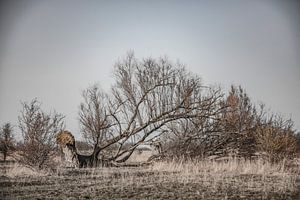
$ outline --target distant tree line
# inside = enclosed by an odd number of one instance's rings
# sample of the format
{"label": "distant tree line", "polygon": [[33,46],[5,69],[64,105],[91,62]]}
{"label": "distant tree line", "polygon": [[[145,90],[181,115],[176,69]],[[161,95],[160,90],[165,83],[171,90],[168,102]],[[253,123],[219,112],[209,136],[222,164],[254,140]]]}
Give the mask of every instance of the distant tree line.
{"label": "distant tree line", "polygon": [[[100,161],[119,163],[125,162],[140,145],[160,142],[161,149],[157,157],[164,159],[184,158],[193,159],[202,159],[210,157],[236,156],[251,159],[256,156],[264,157],[272,162],[276,162],[283,159],[293,158],[299,148],[299,136],[294,128],[293,121],[266,110],[264,105],[255,105],[242,87],[238,86],[232,86],[229,92],[224,92],[220,88],[204,85],[198,76],[186,70],[181,63],[173,63],[166,58],[153,59],[149,58],[140,60],[136,59],[133,53],[128,53],[126,57],[115,64],[114,70],[115,82],[108,93],[103,92],[97,85],[87,88],[82,94],[83,99],[79,107],[79,122],[81,134],[88,144],[76,143],[86,149],[91,146],[93,161],[92,166],[96,166]],[[19,127],[22,134],[23,140],[18,149],[19,155],[19,161],[33,167],[43,168],[49,164],[57,148],[55,141],[55,136],[59,131],[64,129],[64,116],[55,112],[49,114],[42,111],[40,102],[34,100],[28,103],[23,103],[23,109],[19,118]],[[1,134],[1,151],[5,152],[11,142],[3,148],[5,141],[4,133],[13,132],[9,127],[2,127]]]}

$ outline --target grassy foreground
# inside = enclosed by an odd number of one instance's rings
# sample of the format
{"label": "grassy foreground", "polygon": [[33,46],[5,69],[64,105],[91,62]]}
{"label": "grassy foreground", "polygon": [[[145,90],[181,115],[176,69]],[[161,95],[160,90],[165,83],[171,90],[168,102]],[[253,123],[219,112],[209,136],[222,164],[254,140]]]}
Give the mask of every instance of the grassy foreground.
{"label": "grassy foreground", "polygon": [[225,161],[174,162],[159,162],[147,167],[132,167],[108,168],[86,169],[70,169],[60,168],[54,173],[49,173],[35,172],[29,169],[13,164],[1,172],[0,183],[0,199],[300,199],[300,184],[299,163],[295,162],[293,167],[287,167],[283,163],[274,165],[260,160],[251,162],[232,159]]}

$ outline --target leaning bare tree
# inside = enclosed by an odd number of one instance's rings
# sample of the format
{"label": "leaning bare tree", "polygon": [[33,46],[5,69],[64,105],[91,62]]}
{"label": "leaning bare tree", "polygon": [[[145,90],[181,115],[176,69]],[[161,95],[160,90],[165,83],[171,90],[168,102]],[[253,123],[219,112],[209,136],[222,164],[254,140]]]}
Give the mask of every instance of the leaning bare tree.
{"label": "leaning bare tree", "polygon": [[191,74],[180,64],[174,64],[164,58],[156,59],[149,58],[141,60],[137,60],[132,53],[129,53],[126,58],[116,64],[114,73],[116,79],[116,83],[113,87],[111,93],[107,98],[105,102],[105,106],[94,106],[99,103],[103,102],[100,94],[94,95],[88,95],[88,101],[85,100],[81,106],[80,117],[81,124],[85,134],[88,132],[92,137],[98,139],[98,148],[100,152],[114,145],[115,151],[104,159],[117,162],[125,162],[140,144],[147,143],[155,138],[159,137],[161,133],[166,132],[167,127],[170,123],[181,120],[199,117],[207,118],[211,117],[208,110],[209,104],[220,99],[219,95],[205,95],[203,91],[205,89],[202,85],[199,77]]}
{"label": "leaning bare tree", "polygon": [[[199,77],[189,74],[182,65],[178,64],[174,65],[166,59],[162,58],[157,60],[150,58],[139,61],[130,53],[126,59],[116,64],[115,73],[117,82],[112,92],[112,98],[110,99],[109,112],[116,124],[114,133],[116,133],[112,139],[108,140],[106,145],[117,144],[119,148],[112,157],[115,161],[120,162],[126,161],[141,143],[148,142],[162,133],[168,124],[177,120],[192,118],[198,116],[201,102],[202,86]],[[124,144],[129,144],[124,148]]]}
{"label": "leaning bare tree", "polygon": [[50,164],[51,159],[54,154],[56,146],[55,143],[55,135],[59,130],[63,129],[64,124],[63,120],[64,116],[55,112],[52,114],[45,113],[41,108],[41,103],[35,99],[28,103],[22,103],[23,109],[19,118],[19,125],[23,138],[23,142],[19,149],[20,155],[20,162],[25,165],[33,168],[42,169],[46,167]]}
{"label": "leaning bare tree", "polygon": [[6,123],[1,127],[0,134],[0,151],[1,151],[3,155],[3,159],[5,162],[8,155],[9,155],[14,148],[15,144],[15,140],[12,131],[13,133],[13,129],[10,123]]}

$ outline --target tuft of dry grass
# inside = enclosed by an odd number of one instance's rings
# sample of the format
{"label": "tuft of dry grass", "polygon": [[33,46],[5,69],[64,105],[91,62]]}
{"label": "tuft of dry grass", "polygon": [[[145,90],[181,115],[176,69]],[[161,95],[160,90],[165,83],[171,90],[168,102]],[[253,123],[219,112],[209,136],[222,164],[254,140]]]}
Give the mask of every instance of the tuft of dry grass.
{"label": "tuft of dry grass", "polygon": [[217,174],[222,173],[238,175],[248,174],[257,175],[282,175],[291,173],[289,169],[285,167],[285,162],[283,161],[279,163],[275,164],[265,161],[261,159],[252,161],[233,158],[221,161],[209,160],[195,161],[175,160],[167,162],[156,162],[152,167],[153,170],[161,171],[176,172],[180,172],[186,174],[208,173],[213,174]]}
{"label": "tuft of dry grass", "polygon": [[6,176],[11,178],[20,177],[37,177],[44,176],[48,175],[48,172],[44,171],[39,171],[32,168],[27,167],[19,164],[17,163],[13,163],[12,165],[11,163],[9,167],[8,165],[6,172],[3,174],[6,175]]}
{"label": "tuft of dry grass", "polygon": [[167,177],[164,181],[168,181],[172,176],[175,181],[185,183],[198,183],[200,182],[210,188],[217,188],[226,190],[227,187],[232,187],[237,188],[240,190],[263,191],[267,193],[275,190],[283,193],[289,191],[296,191],[297,189],[296,182],[298,177],[294,175],[290,169],[285,167],[285,162],[274,164],[262,160],[248,161],[232,158],[225,161],[215,161],[211,160],[197,161],[182,161],[158,162],[153,165],[150,170],[158,172],[162,172],[171,173],[171,176]]}

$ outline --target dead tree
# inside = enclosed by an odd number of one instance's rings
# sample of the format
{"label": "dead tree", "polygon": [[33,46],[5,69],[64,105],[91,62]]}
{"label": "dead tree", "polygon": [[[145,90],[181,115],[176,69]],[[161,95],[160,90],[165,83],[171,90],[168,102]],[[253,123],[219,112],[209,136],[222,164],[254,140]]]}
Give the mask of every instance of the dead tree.
{"label": "dead tree", "polygon": [[[107,98],[104,106],[97,107],[90,103],[98,99],[99,93],[95,96],[91,95],[88,96],[89,100],[84,102],[85,106],[81,106],[81,111],[85,111],[80,113],[81,124],[84,129],[90,131],[95,139],[99,135],[98,146],[100,152],[113,147],[112,154],[108,155],[105,159],[117,162],[123,162],[127,160],[138,146],[153,139],[153,137],[158,137],[166,129],[168,124],[183,119],[190,119],[201,116],[207,117],[206,103],[212,99],[217,100],[219,96],[204,96],[203,90],[205,89],[201,83],[200,78],[187,72],[181,64],[174,64],[164,58],[156,59],[149,58],[141,60],[137,60],[133,54],[129,53],[126,58],[115,65],[115,73],[116,82]],[[98,110],[101,110],[101,116],[97,117]]]}
{"label": "dead tree", "polygon": [[12,127],[10,123],[5,123],[2,127],[0,131],[0,151],[1,151],[3,155],[3,159],[5,163],[7,157],[11,152],[14,149],[15,145],[15,141],[12,131],[13,133],[13,131]]}
{"label": "dead tree", "polygon": [[[118,125],[114,127],[117,134],[109,141],[107,145],[117,142],[119,146],[118,150],[112,158],[118,162],[122,162],[127,160],[131,155],[137,146],[152,139],[151,136],[159,134],[163,131],[167,124],[183,118],[192,118],[197,116],[200,103],[200,98],[202,86],[199,77],[189,74],[179,63],[176,67],[166,59],[160,59],[156,60],[151,58],[140,61],[136,60],[132,54],[129,54],[126,59],[122,62],[117,63],[115,73],[117,79],[117,83],[113,90],[113,97],[110,103],[110,114]],[[130,141],[130,147],[122,150],[122,146]]]}

